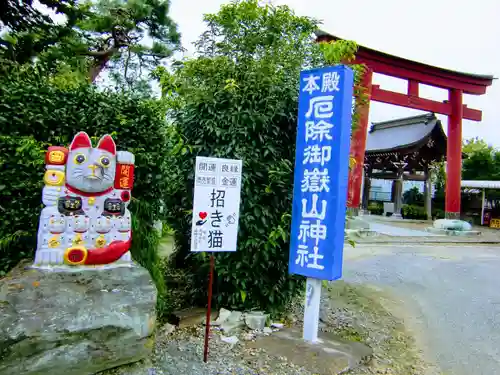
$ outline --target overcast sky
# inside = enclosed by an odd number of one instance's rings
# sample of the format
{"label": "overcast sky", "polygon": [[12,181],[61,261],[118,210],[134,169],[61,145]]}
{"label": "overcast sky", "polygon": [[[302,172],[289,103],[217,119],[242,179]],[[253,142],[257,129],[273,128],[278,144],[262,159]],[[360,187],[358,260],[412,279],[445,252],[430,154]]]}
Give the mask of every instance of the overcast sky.
{"label": "overcast sky", "polygon": [[[325,31],[345,39],[351,39],[362,45],[391,54],[433,65],[463,72],[494,75],[500,79],[500,0],[424,0],[412,1],[390,0],[359,0],[355,1],[323,0],[273,0],[276,5],[287,4],[298,14],[317,18],[321,20]],[[484,96],[464,96],[464,104],[483,111],[483,121],[479,122],[463,121],[463,137],[468,138],[478,136],[500,148],[500,83],[497,79]],[[203,14],[217,12],[220,6],[229,1],[215,0],[171,0],[171,16],[178,23],[182,38],[183,46],[191,52],[193,51],[192,43],[204,31]],[[372,102],[370,109],[370,122],[377,122],[422,113],[415,110],[379,103]],[[382,88],[405,93],[407,85],[404,81],[375,74],[373,83],[380,84]],[[447,99],[446,91],[421,85],[420,96],[427,98],[441,100]],[[446,117],[442,116],[443,124],[446,132]]]}

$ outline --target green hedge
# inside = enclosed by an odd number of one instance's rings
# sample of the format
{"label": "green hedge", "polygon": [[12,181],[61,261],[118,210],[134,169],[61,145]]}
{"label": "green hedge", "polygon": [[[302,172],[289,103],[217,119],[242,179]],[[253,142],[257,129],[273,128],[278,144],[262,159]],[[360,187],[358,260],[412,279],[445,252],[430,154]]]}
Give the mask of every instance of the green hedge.
{"label": "green hedge", "polygon": [[[248,82],[252,77],[257,82],[246,90],[230,91],[224,89],[225,72],[231,69],[223,64],[238,68],[229,60],[209,60],[198,60],[187,63],[183,73],[195,75],[195,81],[205,82],[204,88],[186,84],[183,89],[187,91],[184,106],[174,113],[176,128],[185,145],[179,148],[171,164],[176,169],[171,172],[174,180],[165,199],[169,217],[169,224],[175,232],[176,255],[173,267],[185,269],[192,278],[189,283],[197,287],[190,290],[190,300],[200,305],[206,304],[206,283],[208,272],[208,257],[203,254],[193,254],[189,252],[194,178],[194,161],[196,156],[210,156],[243,159],[242,191],[237,253],[216,253],[216,271],[214,294],[217,305],[228,308],[243,309],[258,308],[270,312],[276,312],[287,306],[293,297],[303,290],[303,278],[288,274],[289,237],[292,198],[294,148],[296,131],[297,93],[290,90],[290,85],[261,78],[273,76],[272,72],[250,61],[248,69],[242,69],[234,75],[238,82]],[[256,101],[263,97],[267,97],[265,106]],[[258,80],[251,75],[260,75]]]}
{"label": "green hedge", "polygon": [[[402,217],[406,219],[427,220],[427,218],[424,207],[415,205],[403,205],[401,211]],[[380,202],[370,202],[368,208],[368,209],[372,215],[383,215],[383,204]],[[444,211],[440,209],[432,209],[432,217],[436,219],[444,218],[445,216]]]}
{"label": "green hedge", "polygon": [[370,202],[368,206],[368,211],[373,215],[383,215],[384,210],[383,207],[383,203],[379,202]]}
{"label": "green hedge", "polygon": [[403,205],[402,207],[401,214],[404,219],[406,219],[427,220],[427,215],[425,211],[424,207],[413,205]]}
{"label": "green hedge", "polygon": [[135,216],[134,225],[133,256],[154,274],[156,245],[158,238],[150,226],[158,218],[159,208],[167,181],[165,177],[164,152],[167,139],[165,134],[164,119],[154,102],[143,101],[121,94],[106,92],[100,92],[90,85],[81,85],[74,87],[60,88],[50,83],[43,72],[31,68],[4,76],[0,82],[0,210],[2,219],[0,223],[0,272],[5,273],[21,259],[34,254],[39,213],[42,207],[41,200],[42,178],[44,171],[44,152],[49,145],[68,145],[75,133],[82,130],[97,138],[107,133],[112,134],[119,149],[134,152],[136,159],[136,172],[132,203],[130,209]]}
{"label": "green hedge", "polygon": [[445,211],[441,209],[437,209],[433,208],[432,211],[432,217],[434,220],[437,219],[441,219],[445,218]]}
{"label": "green hedge", "polygon": [[[424,207],[420,206],[412,205],[403,205],[401,213],[404,219],[426,220],[428,219]],[[432,209],[432,218],[438,219],[444,218],[444,211],[439,209]]]}

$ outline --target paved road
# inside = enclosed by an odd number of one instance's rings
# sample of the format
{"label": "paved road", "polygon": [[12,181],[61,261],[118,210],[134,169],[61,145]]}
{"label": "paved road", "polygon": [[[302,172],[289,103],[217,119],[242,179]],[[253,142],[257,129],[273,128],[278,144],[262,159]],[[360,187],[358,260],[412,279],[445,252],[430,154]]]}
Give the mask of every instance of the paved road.
{"label": "paved road", "polygon": [[388,225],[380,223],[374,222],[370,222],[370,230],[386,235],[398,237],[412,236],[415,237],[435,237],[439,235],[423,231],[413,229],[397,227],[392,225]]}
{"label": "paved road", "polygon": [[487,375],[500,374],[500,247],[489,246],[445,245],[418,245],[418,238],[415,243],[407,246],[373,245],[360,245],[354,249],[346,248],[344,277],[346,281],[367,283],[382,287],[389,287],[405,306],[409,326],[416,332],[428,360],[436,363],[446,374],[461,375]]}

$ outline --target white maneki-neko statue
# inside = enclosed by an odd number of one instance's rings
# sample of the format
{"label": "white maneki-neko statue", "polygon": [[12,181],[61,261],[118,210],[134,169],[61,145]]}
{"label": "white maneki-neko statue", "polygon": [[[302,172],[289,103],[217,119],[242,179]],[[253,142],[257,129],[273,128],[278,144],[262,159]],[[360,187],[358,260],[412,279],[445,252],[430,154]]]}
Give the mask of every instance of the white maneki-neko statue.
{"label": "white maneki-neko statue", "polygon": [[84,132],[80,132],[74,138],[69,147],[49,147],[45,158],[46,168],[42,198],[44,206],[40,216],[37,246],[34,267],[41,268],[85,266],[94,267],[114,265],[131,265],[130,249],[131,241],[131,216],[128,209],[134,177],[134,154],[124,151],[117,151],[113,138],[108,135],[103,136],[94,149],[88,135]]}

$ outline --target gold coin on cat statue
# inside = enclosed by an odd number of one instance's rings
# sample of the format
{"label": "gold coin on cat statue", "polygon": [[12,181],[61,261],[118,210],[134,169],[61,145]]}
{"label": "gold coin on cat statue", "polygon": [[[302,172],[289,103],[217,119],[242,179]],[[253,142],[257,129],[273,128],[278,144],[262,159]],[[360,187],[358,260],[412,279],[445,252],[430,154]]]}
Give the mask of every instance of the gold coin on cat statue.
{"label": "gold coin on cat statue", "polygon": [[103,235],[101,235],[96,239],[95,243],[97,248],[101,248],[105,246],[106,245],[106,241]]}
{"label": "gold coin on cat statue", "polygon": [[56,248],[60,246],[59,236],[54,236],[49,239],[48,244],[50,248]]}
{"label": "gold coin on cat statue", "polygon": [[44,175],[44,183],[49,186],[61,186],[64,184],[65,180],[65,174],[63,171],[55,170],[47,170]]}
{"label": "gold coin on cat statue", "polygon": [[73,240],[72,242],[73,246],[78,246],[83,244],[83,242],[84,242],[81,234],[77,234]]}

